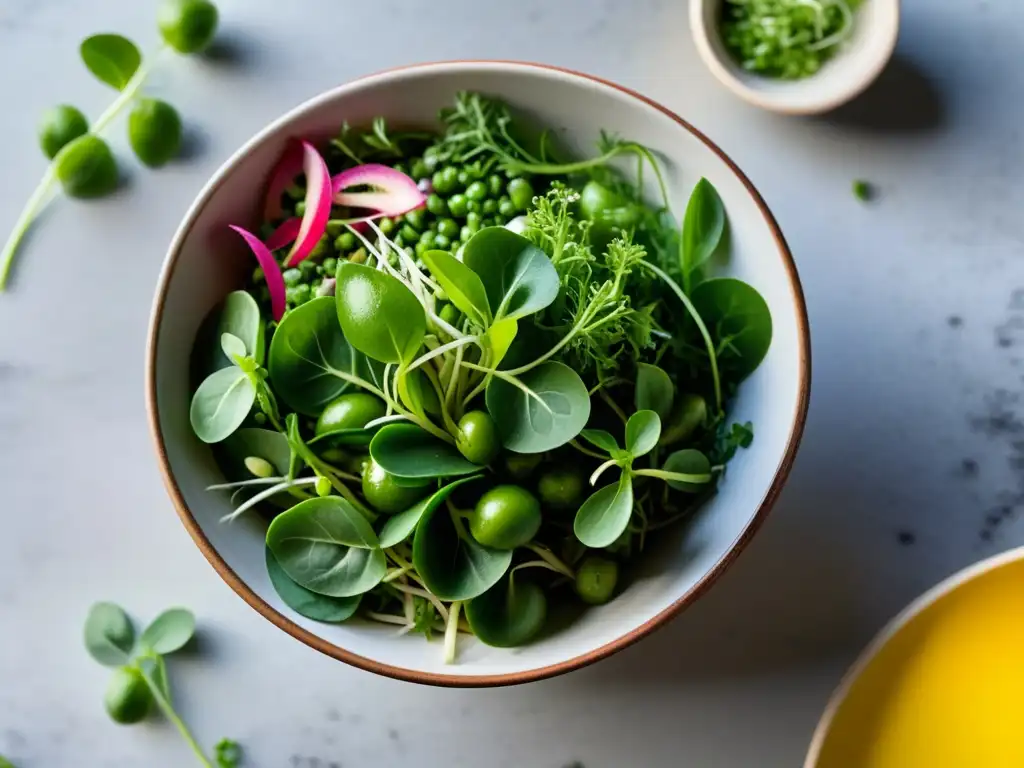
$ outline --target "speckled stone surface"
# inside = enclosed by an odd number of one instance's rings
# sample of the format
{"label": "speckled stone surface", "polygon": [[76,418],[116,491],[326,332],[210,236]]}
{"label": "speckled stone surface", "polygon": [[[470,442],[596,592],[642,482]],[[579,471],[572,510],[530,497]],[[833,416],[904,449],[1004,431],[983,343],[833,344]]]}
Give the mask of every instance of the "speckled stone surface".
{"label": "speckled stone surface", "polygon": [[[793,119],[764,114],[733,99],[703,69],[690,42],[685,0],[528,0],[503,4],[455,0],[374,2],[223,0],[223,40],[211,61],[166,61],[151,88],[179,106],[189,126],[188,159],[156,173],[134,168],[122,192],[98,203],[54,203],[28,241],[11,291],[0,302],[0,748],[19,768],[178,767],[193,763],[169,725],[116,728],[100,707],[106,673],[87,658],[79,641],[82,618],[94,599],[117,599],[145,620],[167,605],[186,604],[197,612],[203,629],[199,651],[174,661],[172,674],[183,710],[205,744],[227,734],[243,741],[256,768],[402,765],[531,768],[653,766],[797,766],[830,690],[866,640],[911,597],[968,562],[1024,542],[1024,403],[1019,398],[1024,370],[1024,79],[1018,63],[1024,8],[1017,0],[906,0],[898,57],[875,89],[857,103],[823,119]],[[421,688],[371,676],[314,653],[263,621],[223,584],[184,533],[160,484],[143,414],[143,351],[152,291],[167,241],[202,182],[242,142],[277,114],[322,90],[360,74],[403,63],[467,57],[527,58],[586,70],[643,91],[681,113],[710,135],[747,171],[776,214],[799,262],[812,320],[814,375],[811,415],[799,460],[783,500],[744,556],[696,606],[649,640],[599,665],[566,677],[515,689],[469,692]],[[35,119],[50,104],[72,100],[95,117],[111,97],[77,62],[77,43],[87,33],[118,30],[151,49],[157,42],[152,3],[133,0],[6,0],[0,7],[0,229],[7,230],[45,166],[35,147]],[[872,181],[878,196],[864,205],[850,191],[856,178]],[[117,151],[127,153],[121,124],[110,132]]]}

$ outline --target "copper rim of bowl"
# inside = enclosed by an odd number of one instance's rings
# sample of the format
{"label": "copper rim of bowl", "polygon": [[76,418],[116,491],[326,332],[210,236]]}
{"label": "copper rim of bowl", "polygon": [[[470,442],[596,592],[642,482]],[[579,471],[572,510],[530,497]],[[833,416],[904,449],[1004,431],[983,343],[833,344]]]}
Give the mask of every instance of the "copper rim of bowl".
{"label": "copper rim of bowl", "polygon": [[[803,432],[809,401],[810,377],[810,339],[806,306],[794,259],[770,210],[750,181],[721,149],[685,120],[657,102],[617,83],[570,69],[537,63],[499,60],[456,60],[425,63],[398,67],[360,77],[301,104],[259,132],[221,166],[194,201],[174,237],[163,265],[152,309],[147,342],[145,383],[147,416],[163,481],[179,516],[192,539],[219,575],[237,594],[266,619],[295,638],[322,653],[366,671],[404,681],[450,687],[492,687],[533,682],[569,672],[605,658],[637,642],[696,601],[734,561],[760,527],[781,492],[790,471]],[[468,676],[427,673],[389,665],[350,652],[327,641],[299,626],[265,602],[231,569],[208,540],[184,500],[170,469],[158,416],[156,397],[156,343],[168,287],[182,244],[192,228],[196,215],[208,202],[237,161],[277,127],[330,98],[338,91],[398,74],[454,67],[498,66],[558,73],[613,89],[660,111],[702,142],[726,164],[753,197],[773,235],[787,271],[797,316],[800,360],[798,403],[786,448],[771,483],[754,516],[721,559],[696,585],[657,615],[606,645],[558,663],[517,673]]]}
{"label": "copper rim of bowl", "polygon": [[841,706],[845,701],[856,681],[878,655],[912,620],[947,596],[969,583],[1013,563],[1024,561],[1024,545],[999,553],[967,566],[947,577],[915,599],[888,622],[873,638],[848,669],[831,695],[815,730],[802,768],[817,768],[827,738]]}

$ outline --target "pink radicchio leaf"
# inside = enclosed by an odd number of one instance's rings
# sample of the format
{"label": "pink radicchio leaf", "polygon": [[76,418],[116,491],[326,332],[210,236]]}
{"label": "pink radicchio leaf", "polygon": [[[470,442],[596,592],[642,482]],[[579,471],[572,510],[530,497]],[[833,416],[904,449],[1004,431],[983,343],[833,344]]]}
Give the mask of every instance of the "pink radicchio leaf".
{"label": "pink radicchio leaf", "polygon": [[286,147],[285,151],[273,172],[264,203],[263,220],[271,222],[285,217],[285,212],[281,204],[281,198],[285,191],[303,170],[303,149],[301,143],[295,140],[291,140]]}
{"label": "pink radicchio leaf", "polygon": [[256,258],[264,274],[270,296],[272,313],[274,321],[280,321],[285,311],[286,297],[286,288],[280,267],[268,247],[255,235],[241,227],[234,225],[228,225],[246,241]]}
{"label": "pink radicchio leaf", "polygon": [[285,220],[266,240],[265,243],[269,250],[274,251],[287,246],[293,243],[297,237],[301,227],[301,219],[295,217]]}
{"label": "pink radicchio leaf", "polygon": [[[419,207],[425,203],[426,197],[412,178],[390,167],[379,164],[364,164],[341,172],[332,178],[333,201],[337,204],[355,208],[362,208],[376,211],[385,216],[397,216]],[[347,192],[345,190],[355,186],[368,186],[373,188],[367,191]]]}
{"label": "pink radicchio leaf", "polygon": [[305,140],[302,144],[303,156],[303,167],[307,183],[304,213],[299,230],[291,250],[285,259],[285,265],[289,267],[295,266],[306,258],[312,251],[324,233],[331,209],[331,180],[326,163],[314,147]]}

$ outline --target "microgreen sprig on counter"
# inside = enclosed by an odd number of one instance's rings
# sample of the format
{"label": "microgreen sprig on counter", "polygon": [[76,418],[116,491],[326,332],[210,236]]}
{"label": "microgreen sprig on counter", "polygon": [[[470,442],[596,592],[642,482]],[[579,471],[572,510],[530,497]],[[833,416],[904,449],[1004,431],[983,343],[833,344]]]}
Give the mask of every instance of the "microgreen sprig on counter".
{"label": "microgreen sprig on counter", "polygon": [[238,768],[241,750],[235,742],[225,739],[216,745],[214,762],[209,759],[175,709],[164,656],[182,649],[195,635],[195,619],[191,612],[182,608],[173,608],[159,614],[137,638],[133,623],[124,610],[113,603],[101,602],[92,606],[85,623],[84,640],[87,651],[98,663],[114,669],[104,699],[105,708],[112,719],[119,724],[135,724],[146,718],[155,704],[175,726],[204,768]]}
{"label": "microgreen sprig on counter", "polygon": [[[129,106],[128,129],[129,144],[139,161],[151,168],[163,166],[179,153],[182,136],[182,121],[174,107],[164,101],[139,95],[158,56],[144,60],[137,46],[128,38],[115,34],[96,34],[85,39],[80,46],[81,61],[97,79],[118,91],[119,95],[91,126],[79,108],[64,103],[44,113],[39,128],[39,142],[44,153],[51,162],[38,186],[29,198],[0,254],[0,292],[4,288],[18,248],[39,211],[50,198],[55,182],[59,182],[66,196],[85,199],[106,196],[117,187],[119,176],[116,159],[109,146],[99,135]],[[192,54],[204,50],[212,41],[218,22],[217,8],[208,0],[164,0],[158,11],[157,21],[165,46],[181,54]]]}

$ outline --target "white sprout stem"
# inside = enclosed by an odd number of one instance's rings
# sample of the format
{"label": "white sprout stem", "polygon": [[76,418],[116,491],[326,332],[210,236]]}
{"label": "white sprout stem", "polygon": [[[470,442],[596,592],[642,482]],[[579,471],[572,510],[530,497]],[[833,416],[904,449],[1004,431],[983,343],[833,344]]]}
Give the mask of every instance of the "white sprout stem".
{"label": "white sprout stem", "polygon": [[387,424],[408,421],[412,421],[408,416],[400,414],[393,414],[391,415],[386,415],[370,421],[364,425],[364,429],[370,429]]}
{"label": "white sprout stem", "polygon": [[415,609],[412,595],[405,593],[403,595],[403,608],[405,616],[407,622],[414,623],[415,619]]}
{"label": "white sprout stem", "polygon": [[454,398],[456,390],[458,386],[460,370],[462,366],[464,349],[460,346],[456,350],[453,367],[448,379],[443,407],[447,410],[450,409],[452,401]]}
{"label": "white sprout stem", "polygon": [[283,482],[255,495],[236,509],[232,513],[221,518],[222,523],[233,521],[243,513],[260,502],[280,492],[296,486],[316,484],[317,478],[304,478],[301,479]]}
{"label": "white sprout stem", "polygon": [[711,474],[704,473],[698,474],[681,473],[655,469],[640,469],[632,471],[634,475],[646,476],[669,481],[675,481],[702,484],[710,482],[712,478]]}
{"label": "white sprout stem", "polygon": [[444,621],[448,620],[448,610],[438,598],[431,593],[425,590],[401,584],[391,584],[392,587],[410,596],[417,596],[429,600],[434,606]]}
{"label": "white sprout stem", "polygon": [[407,574],[410,568],[406,567],[399,567],[391,570],[386,574],[381,583],[389,583]]}
{"label": "white sprout stem", "polygon": [[610,459],[598,467],[590,477],[589,482],[592,485],[596,485],[598,478],[608,469],[617,465],[618,462],[614,459]]}
{"label": "white sprout stem", "polygon": [[446,624],[444,640],[444,663],[449,664],[454,663],[456,655],[457,634],[459,629],[459,615],[461,607],[461,603],[457,601],[452,603],[448,619]]}
{"label": "white sprout stem", "polygon": [[239,489],[249,486],[270,485],[283,482],[287,482],[287,478],[283,477],[271,477],[267,478],[258,478],[246,480],[216,484],[207,486],[206,490],[209,491]]}
{"label": "white sprout stem", "polygon": [[459,338],[442,345],[414,360],[403,372],[407,374],[411,371],[438,357],[444,355],[448,352],[459,348],[468,344],[481,342],[479,337],[471,336]]}
{"label": "white sprout stem", "polygon": [[547,548],[536,544],[528,544],[526,547],[542,558],[551,569],[568,577],[575,580],[575,573],[566,564]]}
{"label": "white sprout stem", "polygon": [[407,619],[401,616],[367,611],[363,615],[368,618],[378,622],[403,626],[403,627],[408,625]]}

